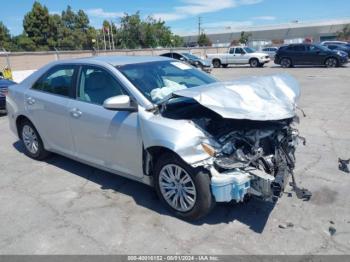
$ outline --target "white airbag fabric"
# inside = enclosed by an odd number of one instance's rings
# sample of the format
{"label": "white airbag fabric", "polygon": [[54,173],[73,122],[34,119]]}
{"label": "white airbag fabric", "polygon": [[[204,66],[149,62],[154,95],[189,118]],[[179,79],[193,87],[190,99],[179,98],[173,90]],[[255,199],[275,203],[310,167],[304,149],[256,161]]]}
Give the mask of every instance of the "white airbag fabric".
{"label": "white airbag fabric", "polygon": [[266,76],[250,77],[243,78],[235,81],[221,82],[175,91],[173,94],[179,96],[192,98],[202,105],[212,110],[225,118],[238,119],[261,120],[279,120],[294,117],[297,101],[300,95],[299,85],[295,79],[289,75],[284,74]]}

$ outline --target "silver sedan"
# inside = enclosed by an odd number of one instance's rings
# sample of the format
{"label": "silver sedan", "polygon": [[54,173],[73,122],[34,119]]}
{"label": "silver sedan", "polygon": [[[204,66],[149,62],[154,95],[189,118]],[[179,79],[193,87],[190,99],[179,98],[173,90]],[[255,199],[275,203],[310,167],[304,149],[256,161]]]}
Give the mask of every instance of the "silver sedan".
{"label": "silver sedan", "polygon": [[26,154],[35,160],[43,160],[52,152],[57,153],[104,170],[141,182],[154,187],[163,203],[179,217],[186,219],[197,219],[206,215],[217,202],[241,201],[252,195],[268,200],[276,200],[282,193],[295,162],[294,153],[298,136],[296,128],[292,127],[299,90],[295,81],[287,75],[271,76],[221,83],[211,76],[179,61],[163,57],[122,56],[114,57],[105,56],[54,62],[41,68],[19,84],[9,88],[7,103],[10,127],[24,143]]}

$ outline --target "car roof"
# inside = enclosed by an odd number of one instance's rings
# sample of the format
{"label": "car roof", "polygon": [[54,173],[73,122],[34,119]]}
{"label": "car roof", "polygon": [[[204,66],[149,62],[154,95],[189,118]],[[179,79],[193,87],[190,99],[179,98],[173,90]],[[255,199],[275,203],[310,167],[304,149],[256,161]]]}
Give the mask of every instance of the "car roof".
{"label": "car roof", "polygon": [[130,64],[143,63],[151,62],[164,61],[168,61],[173,59],[161,56],[94,56],[92,57],[74,59],[73,58],[71,62],[79,61],[90,62],[88,63],[99,62],[104,62],[112,65],[113,66],[117,66]]}

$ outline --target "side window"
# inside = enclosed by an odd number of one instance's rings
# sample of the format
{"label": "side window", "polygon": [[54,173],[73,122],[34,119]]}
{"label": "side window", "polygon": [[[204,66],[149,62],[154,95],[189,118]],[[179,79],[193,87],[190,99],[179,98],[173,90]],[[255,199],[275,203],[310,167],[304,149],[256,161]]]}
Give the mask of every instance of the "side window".
{"label": "side window", "polygon": [[303,45],[296,45],[291,47],[293,48],[291,50],[295,52],[301,52],[305,51],[305,46]]}
{"label": "side window", "polygon": [[235,50],[235,54],[245,54],[244,50],[241,48],[236,48]]}
{"label": "side window", "polygon": [[69,97],[73,90],[74,78],[74,73],[77,66],[71,65],[65,66],[58,66],[53,68],[33,85],[32,89],[38,90],[46,92],[53,94],[65,96]]}
{"label": "side window", "polygon": [[162,54],[161,56],[168,57],[172,58],[172,54],[170,53],[164,53],[166,54]]}
{"label": "side window", "polygon": [[311,45],[308,47],[308,50],[311,52],[316,52],[321,50],[317,47],[312,45]]}
{"label": "side window", "polygon": [[177,60],[181,60],[179,59],[183,56],[178,55],[180,54],[174,53],[173,54],[173,58]]}
{"label": "side window", "polygon": [[96,67],[84,66],[81,71],[81,73],[79,81],[77,99],[79,100],[88,102],[100,105],[102,105],[105,100],[111,97],[124,94],[126,93],[121,85],[117,80],[113,78],[111,74],[104,70]]}
{"label": "side window", "polygon": [[234,52],[234,48],[230,48],[229,50],[229,54],[233,54]]}

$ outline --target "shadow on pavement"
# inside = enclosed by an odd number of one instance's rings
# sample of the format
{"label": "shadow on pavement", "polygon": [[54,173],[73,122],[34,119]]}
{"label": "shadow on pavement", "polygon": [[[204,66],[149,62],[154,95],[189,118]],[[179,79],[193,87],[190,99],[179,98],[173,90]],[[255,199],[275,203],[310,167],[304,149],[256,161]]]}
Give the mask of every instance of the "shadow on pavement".
{"label": "shadow on pavement", "polygon": [[[45,162],[56,167],[100,185],[102,190],[110,189],[129,196],[133,198],[137,204],[164,215],[173,216],[162,204],[158,198],[154,190],[150,187],[141,183],[107,172],[95,168],[70,159],[53,153]],[[252,198],[248,203],[218,203],[207,217],[193,222],[187,222],[193,225],[199,226],[203,224],[213,224],[228,223],[236,220],[246,225],[255,232],[262,233],[271,212],[275,204]],[[24,148],[22,142],[18,141],[13,144],[15,149],[21,153],[24,153]]]}

